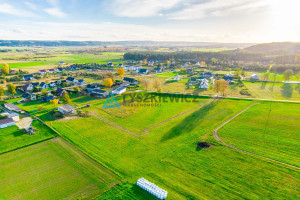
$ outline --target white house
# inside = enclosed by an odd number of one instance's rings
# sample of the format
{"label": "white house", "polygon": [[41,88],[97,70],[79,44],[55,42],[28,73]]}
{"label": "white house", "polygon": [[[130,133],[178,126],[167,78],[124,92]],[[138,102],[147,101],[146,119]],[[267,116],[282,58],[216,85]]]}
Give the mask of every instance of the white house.
{"label": "white house", "polygon": [[21,90],[25,92],[30,91],[34,90],[33,89],[33,85],[28,83],[25,84],[25,85],[21,87]]}
{"label": "white house", "polygon": [[56,83],[54,82],[50,82],[49,85],[51,87],[56,87]]}
{"label": "white house", "polygon": [[125,92],[126,92],[126,87],[120,86],[122,87],[118,87],[112,90],[112,94],[117,95],[119,95]]}
{"label": "white house", "polygon": [[77,83],[78,81],[73,77],[68,77],[66,80],[66,82],[71,83],[69,84],[73,83]]}
{"label": "white house", "polygon": [[250,76],[250,80],[259,80],[259,76],[257,74],[253,74]]}
{"label": "white house", "polygon": [[0,129],[15,125],[15,121],[11,118],[6,118],[8,119],[4,119],[0,120]]}
{"label": "white house", "polygon": [[173,79],[173,80],[178,81],[182,80],[181,79],[180,75],[177,74]]}
{"label": "white house", "polygon": [[229,73],[225,76],[233,78],[234,76],[231,72]]}
{"label": "white house", "polygon": [[54,73],[55,71],[55,69],[48,69],[47,72],[50,73]]}
{"label": "white house", "polygon": [[208,89],[209,88],[209,84],[207,80],[205,79],[204,78],[200,84],[199,88],[204,89]]}

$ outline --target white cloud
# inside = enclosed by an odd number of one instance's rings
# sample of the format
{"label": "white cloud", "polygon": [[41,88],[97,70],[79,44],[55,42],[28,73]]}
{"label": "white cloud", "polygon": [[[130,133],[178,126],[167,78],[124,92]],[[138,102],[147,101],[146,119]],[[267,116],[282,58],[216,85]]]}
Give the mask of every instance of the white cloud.
{"label": "white cloud", "polygon": [[27,1],[23,3],[28,7],[33,10],[37,10],[38,6],[37,8],[37,5]]}
{"label": "white cloud", "polygon": [[8,14],[17,16],[28,17],[33,17],[36,15],[28,11],[21,9],[19,9],[15,7],[10,4],[6,3],[2,3],[1,5],[0,3],[0,13]]}
{"label": "white cloud", "polygon": [[214,16],[218,17],[223,16],[240,16],[256,12],[267,6],[266,2],[259,0],[246,0],[242,1],[238,0],[210,0],[205,2],[199,3],[194,3],[194,0],[187,3],[185,8],[181,10],[171,13],[167,16],[171,19],[184,20],[199,19]]}
{"label": "white cloud", "polygon": [[118,16],[127,17],[147,17],[160,15],[160,12],[166,10],[170,9],[179,4],[179,3],[185,1],[183,0],[114,0],[112,4],[109,0],[108,4],[113,13]]}
{"label": "white cloud", "polygon": [[68,15],[60,10],[62,9],[55,7],[51,8],[48,8],[44,9],[45,12],[52,16],[62,18]]}

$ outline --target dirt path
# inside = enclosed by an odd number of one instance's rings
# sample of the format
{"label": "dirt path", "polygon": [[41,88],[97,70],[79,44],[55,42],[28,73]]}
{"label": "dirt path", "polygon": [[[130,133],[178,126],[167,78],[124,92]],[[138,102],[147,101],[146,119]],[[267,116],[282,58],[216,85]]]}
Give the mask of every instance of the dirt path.
{"label": "dirt path", "polygon": [[129,130],[123,127],[122,127],[115,123],[101,116],[96,114],[97,113],[91,112],[90,112],[91,114],[99,119],[103,120],[104,121],[108,124],[109,124],[118,129],[122,130],[131,134],[137,137],[140,137],[141,135],[132,131]]}
{"label": "dirt path", "polygon": [[300,170],[300,167],[293,165],[277,160],[260,155],[250,152],[237,148],[229,144],[224,142],[218,135],[217,131],[225,125],[247,110],[251,107],[259,103],[253,103],[226,121],[224,122],[215,129],[213,135],[215,139],[219,142],[223,144],[223,145],[238,151],[251,155],[257,157],[262,158],[277,164],[283,165],[289,168],[295,169],[296,170]]}
{"label": "dirt path", "polygon": [[140,136],[142,136],[150,133],[149,132],[148,130],[156,127],[166,123],[185,114],[191,112],[200,108],[204,106],[209,104],[215,100],[213,99],[210,100],[204,104],[202,104],[194,108],[181,113],[175,116],[163,121],[149,127],[141,131],[145,132]]}

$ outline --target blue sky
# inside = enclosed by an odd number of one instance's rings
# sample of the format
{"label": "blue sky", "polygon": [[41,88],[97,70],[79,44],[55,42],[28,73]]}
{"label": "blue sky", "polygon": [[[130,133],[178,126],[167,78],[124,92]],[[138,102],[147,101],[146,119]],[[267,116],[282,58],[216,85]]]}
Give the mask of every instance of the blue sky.
{"label": "blue sky", "polygon": [[114,41],[137,40],[171,41],[214,42],[257,42],[300,41],[300,14],[298,10],[300,6],[300,1],[296,0],[83,0],[6,0],[0,0],[0,39],[30,40],[82,40]]}

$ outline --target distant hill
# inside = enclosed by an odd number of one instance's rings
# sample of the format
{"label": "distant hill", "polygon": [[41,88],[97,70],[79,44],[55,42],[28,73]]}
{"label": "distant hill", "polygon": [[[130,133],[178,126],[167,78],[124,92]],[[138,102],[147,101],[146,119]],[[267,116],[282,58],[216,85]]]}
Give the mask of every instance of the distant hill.
{"label": "distant hill", "polygon": [[253,52],[259,52],[264,53],[267,55],[292,55],[296,54],[300,55],[300,43],[292,42],[276,42],[272,43],[267,43],[254,45],[246,48],[244,49]]}
{"label": "distant hill", "polygon": [[249,46],[253,44],[247,43],[225,43],[203,42],[182,42],[160,41],[48,41],[28,40],[0,40],[0,46],[13,47],[25,47],[23,46],[30,47],[44,47],[67,46],[122,46],[126,47],[143,46],[151,46],[172,47],[190,47],[213,48],[244,48]]}

